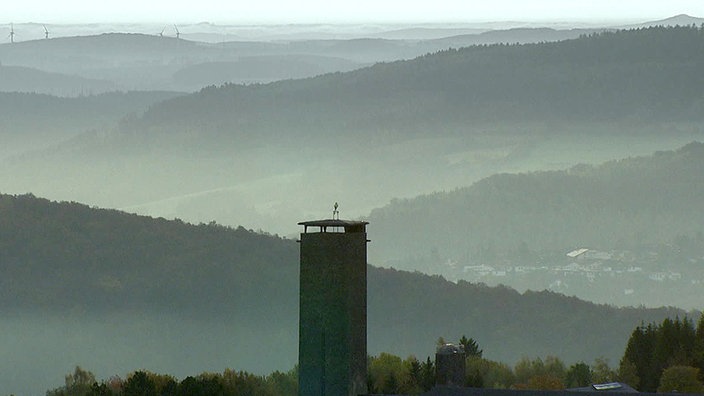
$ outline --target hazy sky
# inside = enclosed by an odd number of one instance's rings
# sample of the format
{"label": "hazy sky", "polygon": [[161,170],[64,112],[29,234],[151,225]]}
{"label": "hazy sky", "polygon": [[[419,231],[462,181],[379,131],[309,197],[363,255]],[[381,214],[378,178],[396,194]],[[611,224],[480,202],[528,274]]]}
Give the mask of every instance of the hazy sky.
{"label": "hazy sky", "polygon": [[638,20],[659,19],[683,13],[704,18],[704,0],[476,0],[317,0],[233,0],[200,0],[194,1],[172,0],[105,0],[89,2],[84,0],[42,0],[20,1],[2,0],[0,4],[0,23],[23,22],[55,23],[78,22],[157,22],[190,23],[206,21],[217,23],[317,23],[340,22],[466,22],[508,20],[535,21],[564,20],[574,21],[599,20]]}

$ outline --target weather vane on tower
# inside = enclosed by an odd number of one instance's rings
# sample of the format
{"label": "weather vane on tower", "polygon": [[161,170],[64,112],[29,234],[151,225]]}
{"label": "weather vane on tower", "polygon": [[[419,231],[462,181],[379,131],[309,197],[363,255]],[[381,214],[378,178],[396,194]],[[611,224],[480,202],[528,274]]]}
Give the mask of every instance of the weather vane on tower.
{"label": "weather vane on tower", "polygon": [[335,202],[333,208],[333,219],[335,219],[339,220],[339,217],[338,204],[339,203]]}

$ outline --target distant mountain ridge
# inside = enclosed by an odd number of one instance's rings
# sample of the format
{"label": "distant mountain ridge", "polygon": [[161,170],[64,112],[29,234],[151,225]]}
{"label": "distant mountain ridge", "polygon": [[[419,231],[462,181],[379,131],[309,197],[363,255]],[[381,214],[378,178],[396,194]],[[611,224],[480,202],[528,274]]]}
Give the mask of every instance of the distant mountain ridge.
{"label": "distant mountain ridge", "polygon": [[[227,25],[205,22],[178,25],[182,37],[189,40],[216,43],[227,41],[301,41],[315,39],[334,39],[379,38],[420,40],[431,39],[467,34],[511,29],[521,27],[536,28],[549,27],[557,29],[568,29],[591,27],[600,22],[580,23],[572,21],[532,22],[515,20],[468,23],[424,23],[380,24],[346,24],[342,25],[332,24],[254,25]],[[45,39],[45,26],[49,30],[51,39],[56,38],[81,35],[95,35],[112,32],[137,33],[155,36],[176,37],[175,27],[158,23],[137,23],[69,24],[15,23],[14,26],[23,41]],[[612,20],[599,23],[608,28],[614,27]]]}
{"label": "distant mountain ridge", "polygon": [[[134,117],[144,112],[149,106],[182,94],[171,92],[113,92],[96,95],[89,95],[85,92],[77,97],[58,97],[46,94],[9,92],[0,92],[0,139],[3,143],[0,147],[0,159],[5,160],[10,157],[32,156],[50,147],[54,148],[66,141],[89,131],[103,130],[114,125],[126,117]],[[10,66],[1,66],[0,70],[10,69]],[[44,89],[51,87],[43,85]]]}
{"label": "distant mountain ridge", "polygon": [[184,86],[191,86],[195,90],[211,85],[219,86],[229,82],[246,80],[250,83],[266,83],[281,79],[305,78],[314,75],[324,74],[331,71],[349,71],[360,67],[359,64],[340,58],[307,55],[305,56],[287,55],[245,56],[236,61],[220,62],[207,62],[185,67],[174,73],[173,80]]}
{"label": "distant mountain ridge", "polygon": [[456,48],[474,45],[487,45],[499,43],[512,44],[521,44],[547,42],[560,41],[579,38],[581,36],[616,30],[612,28],[595,28],[589,29],[583,28],[577,29],[561,30],[550,28],[512,28],[504,30],[494,30],[468,35],[458,35],[436,39],[434,43],[441,43],[449,47]]}
{"label": "distant mountain ridge", "polygon": [[[131,32],[123,33],[114,32],[95,34],[93,29],[86,30],[93,34],[36,39],[0,44],[0,60],[6,64],[34,68],[49,72],[77,75],[86,78],[108,80],[120,89],[196,91],[204,86],[183,85],[169,77],[180,69],[203,63],[220,62],[235,62],[245,57],[310,57],[306,61],[318,66],[306,70],[301,77],[313,77],[321,67],[324,72],[349,71],[350,67],[336,67],[324,62],[315,62],[318,57],[334,57],[343,59],[349,64],[363,65],[414,58],[421,55],[447,49],[484,44],[509,43],[530,43],[573,39],[580,35],[603,31],[610,28],[585,28],[559,29],[517,24],[523,26],[503,30],[486,27],[474,29],[425,27],[352,35],[346,38],[336,38],[321,31],[318,36],[297,37],[292,31],[291,36],[261,41],[243,39],[229,41],[236,37],[228,34],[219,40],[204,42],[194,41],[194,39],[211,37],[209,32],[176,37],[174,32],[156,34],[158,30],[151,34]],[[227,83],[251,83],[251,79],[232,72]],[[291,78],[287,73],[276,73],[274,80]],[[44,30],[42,25],[31,25],[33,29]],[[266,68],[273,65],[265,62],[261,67]]]}
{"label": "distant mountain ridge", "polygon": [[446,125],[492,123],[498,121],[536,121],[544,119],[582,121],[640,120],[657,117],[667,120],[700,119],[702,102],[695,88],[703,85],[699,65],[703,62],[704,32],[697,28],[652,28],[644,30],[607,33],[563,42],[509,46],[503,45],[481,46],[445,51],[408,61],[382,64],[352,72],[250,87],[234,85],[203,90],[199,93],[156,106],[131,128],[137,130],[177,120],[186,113],[192,122],[208,125],[216,113],[241,136],[260,134],[275,126],[284,126],[293,133],[297,129],[312,131],[346,128],[361,131],[410,129],[410,124],[426,130],[442,120]]}
{"label": "distant mountain ridge", "polygon": [[578,165],[568,170],[496,175],[484,179],[470,186],[394,202],[373,212],[368,219],[378,225],[375,229],[382,238],[394,238],[392,245],[396,254],[435,245],[443,251],[453,251],[455,255],[478,243],[491,244],[500,251],[514,250],[521,241],[538,250],[565,249],[582,245],[634,249],[638,244],[646,245],[673,239],[679,234],[690,235],[703,232],[704,196],[704,143],[693,142],[675,151],[663,151],[650,156],[611,161],[598,166]]}
{"label": "distant mountain ridge", "polygon": [[[329,206],[334,185],[359,209],[351,215],[361,216],[397,196],[407,197],[468,184],[494,173],[519,169],[557,168],[541,149],[546,141],[562,140],[558,153],[567,166],[597,157],[603,160],[674,147],[696,139],[703,114],[704,32],[692,27],[668,28],[664,27],[596,34],[566,41],[536,44],[477,46],[429,54],[409,61],[383,63],[350,72],[263,84],[213,86],[151,106],[144,114],[80,136],[69,144],[0,167],[0,179],[9,193],[33,192],[56,199],[74,200],[107,207],[127,208],[159,216],[185,218],[196,222],[213,220],[288,233],[279,220],[289,215],[289,225],[302,215]],[[388,42],[357,40],[345,42],[316,42],[321,46],[382,49]],[[312,199],[300,186],[326,190]],[[646,150],[632,151],[634,146],[652,144]],[[291,208],[302,208],[300,215],[292,214]],[[161,76],[169,75],[155,66]]]}
{"label": "distant mountain ridge", "polygon": [[[253,62],[255,69],[272,69],[289,57],[297,57],[300,61],[296,73],[292,75],[285,70],[274,69],[274,73],[260,80],[265,82],[295,77],[308,77],[327,72],[346,71],[360,66],[357,62],[347,59],[338,59],[336,63],[323,53],[326,48],[300,53],[290,50],[285,43],[259,43],[253,42],[231,43],[205,43],[165,36],[131,33],[106,33],[97,35],[53,38],[49,40],[36,40],[19,42],[14,44],[0,44],[0,60],[3,64],[28,67],[50,72],[75,75],[87,78],[106,80],[113,84],[113,90],[153,90],[196,91],[214,82],[203,75],[202,84],[182,83],[174,74],[190,67],[216,62]],[[235,68],[223,79],[214,80],[219,84],[230,82],[260,82]]]}
{"label": "distant mountain ridge", "polygon": [[49,73],[39,70],[31,68],[16,66],[4,66],[0,65],[0,92],[20,92],[49,94],[59,96],[72,96],[98,94],[115,90],[115,85],[111,82],[56,73]]}
{"label": "distant mountain ridge", "polygon": [[662,26],[701,26],[704,22],[704,18],[696,17],[685,14],[681,14],[660,20],[653,21],[649,21],[641,24],[635,26],[641,27]]}
{"label": "distant mountain ridge", "polygon": [[[633,294],[635,299],[650,306],[660,304],[698,306],[700,302],[694,291],[704,275],[701,269],[704,235],[704,143],[694,142],[674,151],[663,151],[650,156],[611,161],[599,166],[577,166],[568,170],[517,174],[499,174],[481,180],[470,186],[404,200],[396,200],[385,207],[373,211],[367,220],[376,225],[371,232],[372,239],[378,238],[389,242],[375,252],[373,259],[401,268],[444,273],[444,262],[453,262],[459,268],[484,265],[504,267],[546,266],[550,268],[571,263],[564,255],[575,249],[587,247],[596,251],[625,252],[635,257],[620,264],[628,268],[645,267],[654,272],[676,273],[683,278],[682,284],[659,284],[646,278],[639,282],[614,282],[621,295],[611,296],[611,301],[629,299],[622,290],[640,290],[641,294]],[[504,284],[513,285],[521,281],[517,274],[515,279],[503,278]],[[598,284],[590,288],[597,291]]]}

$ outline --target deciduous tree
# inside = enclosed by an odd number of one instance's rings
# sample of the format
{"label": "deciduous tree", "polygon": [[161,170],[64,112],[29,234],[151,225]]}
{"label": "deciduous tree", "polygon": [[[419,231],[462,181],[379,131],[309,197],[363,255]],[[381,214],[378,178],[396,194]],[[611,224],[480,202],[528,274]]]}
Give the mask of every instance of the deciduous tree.
{"label": "deciduous tree", "polygon": [[657,390],[659,392],[667,392],[672,393],[676,392],[685,393],[704,393],[704,385],[699,379],[699,369],[691,366],[673,366],[664,370],[660,380],[660,384]]}
{"label": "deciduous tree", "polygon": [[592,383],[592,372],[590,366],[583,362],[579,362],[574,364],[567,370],[565,383],[568,388],[572,388],[588,386]]}

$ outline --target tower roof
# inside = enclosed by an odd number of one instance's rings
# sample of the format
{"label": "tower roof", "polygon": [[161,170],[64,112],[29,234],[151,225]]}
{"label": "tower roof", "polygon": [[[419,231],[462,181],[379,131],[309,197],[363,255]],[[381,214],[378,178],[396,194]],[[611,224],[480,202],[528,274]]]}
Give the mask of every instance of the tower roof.
{"label": "tower roof", "polygon": [[304,225],[304,233],[307,232],[307,227],[320,227],[320,232],[326,232],[327,227],[338,228],[343,228],[347,232],[364,232],[366,225],[370,223],[363,221],[342,220],[338,219],[324,219],[322,220],[318,220],[299,222],[298,225]]}
{"label": "tower roof", "polygon": [[357,226],[370,224],[368,222],[364,221],[341,220],[339,219],[324,219],[322,220],[316,220],[300,222],[299,221],[298,225],[309,226],[315,226],[336,227]]}

